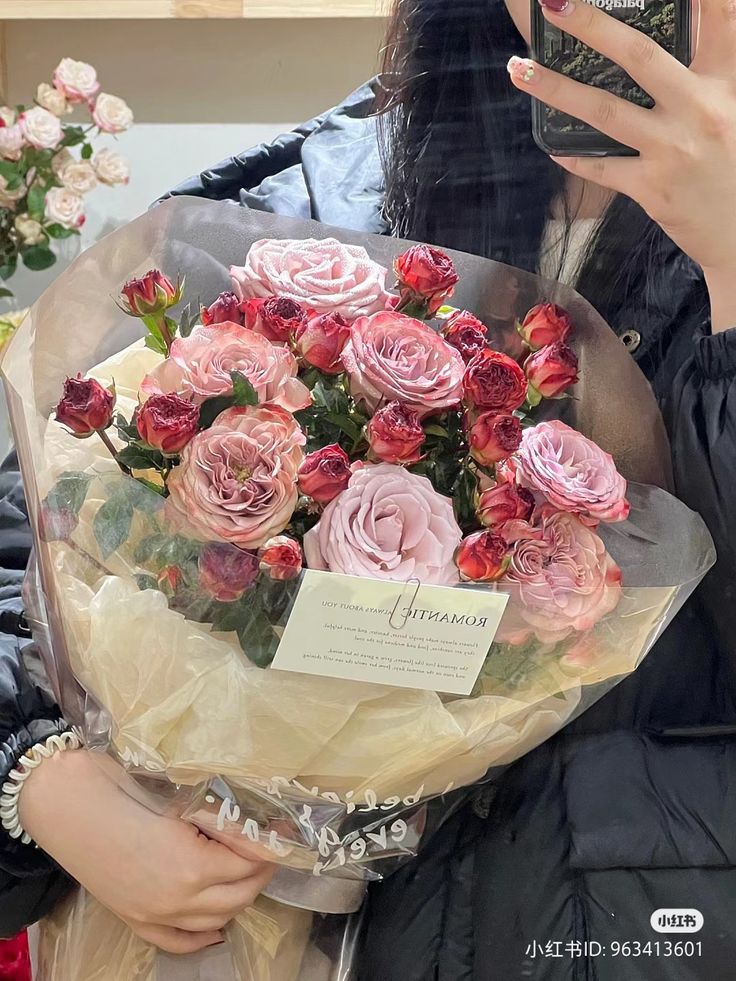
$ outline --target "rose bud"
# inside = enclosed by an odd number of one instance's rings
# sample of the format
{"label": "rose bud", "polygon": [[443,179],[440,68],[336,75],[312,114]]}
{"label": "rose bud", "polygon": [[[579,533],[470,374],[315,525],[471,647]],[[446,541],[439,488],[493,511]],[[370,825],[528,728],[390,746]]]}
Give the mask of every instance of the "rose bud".
{"label": "rose bud", "polygon": [[75,378],[66,378],[63,395],[56,408],[56,421],[63,425],[77,437],[83,438],[108,428],[112,423],[115,400],[115,391],[106,389],[94,379],[85,379],[80,374]]}
{"label": "rose bud", "polygon": [[259,550],[260,570],[274,580],[279,581],[286,581],[298,577],[301,572],[303,564],[303,559],[301,547],[297,541],[287,536],[281,535],[271,539]]}
{"label": "rose bud", "polygon": [[307,363],[327,374],[338,374],[344,371],[341,354],[350,337],[351,331],[350,323],[340,314],[326,314],[309,319],[298,328],[296,334],[297,350]]}
{"label": "rose bud", "polygon": [[458,311],[447,320],[442,332],[448,344],[457,349],[467,363],[488,347],[487,329],[483,323],[471,313],[464,311]]}
{"label": "rose bud", "polygon": [[259,575],[259,565],[257,557],[252,553],[226,543],[211,543],[204,546],[200,553],[198,562],[201,588],[213,599],[225,603],[234,602],[242,597],[246,591],[254,585]]}
{"label": "rose bud", "polygon": [[169,565],[160,572],[157,579],[159,590],[170,598],[174,596],[178,590],[184,579],[184,575],[180,567],[173,565]]}
{"label": "rose bud", "polygon": [[218,297],[209,307],[201,309],[201,319],[203,326],[207,327],[217,324],[229,322],[244,325],[245,319],[241,307],[241,303],[237,296],[231,291],[224,291]]}
{"label": "rose bud", "polygon": [[404,406],[399,401],[393,401],[376,412],[367,427],[367,436],[372,457],[378,461],[391,464],[403,464],[407,465],[416,463],[422,458],[421,449],[426,439],[426,435],[415,410]]}
{"label": "rose bud", "polygon": [[300,491],[320,504],[327,504],[345,490],[351,477],[350,461],[346,452],[337,444],[332,444],[308,455],[299,469],[298,480]]}
{"label": "rose bud", "polygon": [[484,491],[480,496],[477,509],[478,518],[485,527],[498,529],[510,521],[517,520],[528,521],[531,517],[535,504],[535,499],[530,491],[510,483],[500,483]]}
{"label": "rose bud", "polygon": [[511,414],[481,413],[472,425],[469,435],[470,454],[480,466],[490,467],[505,460],[518,450],[521,445],[523,432],[520,420]]}
{"label": "rose bud", "polygon": [[70,508],[52,508],[48,503],[44,502],[41,507],[39,514],[39,528],[41,539],[46,543],[65,541],[69,539],[79,524],[78,514]]}
{"label": "rose bud", "polygon": [[199,425],[199,407],[173,393],[152,396],[136,411],[135,420],[139,435],[145,443],[167,455],[177,455],[189,442],[197,432]]}
{"label": "rose bud", "polygon": [[307,324],[308,318],[303,306],[289,298],[271,297],[265,300],[258,299],[246,301],[242,306],[246,327],[274,342],[278,343],[287,342],[302,327]]}
{"label": "rose bud", "polygon": [[471,407],[496,413],[511,413],[520,407],[527,397],[528,385],[524,372],[516,361],[504,354],[488,349],[483,351],[468,364],[463,381],[464,399]]}
{"label": "rose bud", "polygon": [[501,535],[489,530],[475,532],[462,542],[456,557],[456,561],[461,577],[464,581],[479,582],[495,582],[503,576],[510,564],[510,552],[508,543]]}
{"label": "rose bud", "polygon": [[578,359],[574,351],[566,344],[559,342],[545,347],[530,356],[525,363],[524,367],[529,383],[529,400],[534,406],[544,398],[553,399],[561,396],[579,380]]}
{"label": "rose bud", "polygon": [[183,288],[182,282],[174,286],[168,278],[157,269],[153,269],[140,278],[130,280],[122,287],[119,304],[124,311],[132,316],[140,318],[154,314],[159,314],[178,303],[181,299]]}
{"label": "rose bud", "polygon": [[452,260],[442,251],[427,245],[419,245],[410,249],[396,260],[395,269],[398,278],[401,295],[400,309],[404,310],[408,307],[418,307],[430,317],[434,317],[446,300],[453,295],[455,285],[460,281]]}
{"label": "rose bud", "polygon": [[525,343],[534,350],[538,349],[553,343],[564,341],[572,331],[572,324],[568,313],[562,308],[553,304],[548,303],[536,306],[529,312],[523,322],[517,328]]}

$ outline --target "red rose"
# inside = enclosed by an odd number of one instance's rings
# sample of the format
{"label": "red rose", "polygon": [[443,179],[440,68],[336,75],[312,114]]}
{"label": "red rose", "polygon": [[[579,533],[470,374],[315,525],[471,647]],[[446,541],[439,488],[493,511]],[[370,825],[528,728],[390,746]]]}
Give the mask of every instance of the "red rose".
{"label": "red rose", "polygon": [[244,325],[244,316],[239,298],[232,291],[226,291],[221,293],[215,301],[208,307],[201,310],[201,319],[203,326],[207,327],[217,324],[229,322]]}
{"label": "red rose", "polygon": [[401,294],[401,309],[416,305],[424,309],[429,317],[433,317],[448,298],[453,295],[455,285],[460,281],[452,260],[442,251],[427,245],[419,245],[410,249],[396,260],[395,267]]}
{"label": "red rose", "polygon": [[204,546],[198,560],[201,587],[209,596],[220,602],[233,602],[239,599],[257,580],[259,573],[259,565],[257,557],[252,553],[230,544],[211,543]]}
{"label": "red rose", "polygon": [[167,455],[176,455],[188,444],[199,429],[199,407],[175,394],[164,394],[151,396],[139,409],[136,413],[135,421],[141,438],[145,443]]}
{"label": "red rose", "polygon": [[346,488],[351,476],[350,461],[348,456],[338,444],[332,444],[308,455],[299,469],[298,480],[301,492],[321,504],[327,504]]}
{"label": "red rose", "polygon": [[523,322],[518,328],[520,334],[526,343],[534,350],[559,341],[564,341],[572,330],[572,324],[568,313],[561,307],[549,303],[539,305],[530,310]]}
{"label": "red rose", "polygon": [[521,445],[523,432],[520,420],[513,415],[484,412],[472,424],[469,435],[470,452],[474,460],[483,467],[490,467],[506,459],[518,450]]}
{"label": "red rose", "polygon": [[297,329],[296,338],[298,351],[307,363],[328,374],[340,374],[344,369],[341,359],[342,352],[351,334],[350,324],[341,314],[325,314],[325,315],[313,317]]}
{"label": "red rose", "polygon": [[510,558],[510,547],[502,536],[492,531],[487,530],[474,533],[463,541],[457,554],[456,561],[462,579],[466,581],[479,582],[495,582],[503,576],[509,566]]}
{"label": "red rose", "polygon": [[464,311],[458,311],[447,320],[442,332],[446,342],[459,351],[467,363],[484,350],[488,348],[487,329],[483,323],[471,313]]}
{"label": "red rose", "polygon": [[500,352],[485,350],[475,357],[467,367],[463,381],[464,397],[466,402],[474,408],[491,411],[498,414],[513,412],[523,404],[527,396],[528,384],[523,370],[513,359]]}
{"label": "red rose", "polygon": [[393,401],[375,413],[367,428],[367,435],[372,457],[381,462],[392,464],[414,464],[422,458],[421,449],[426,439],[426,435],[420,423],[418,413],[414,410],[404,406],[399,401]]}
{"label": "red rose", "polygon": [[303,564],[303,559],[301,547],[298,542],[287,536],[282,535],[271,539],[259,550],[260,569],[272,579],[278,581],[285,581],[296,578],[301,572]]}
{"label": "red rose", "polygon": [[160,572],[157,580],[159,589],[170,598],[173,598],[184,580],[184,575],[180,567],[175,565],[169,565]]}
{"label": "red rose", "polygon": [[245,301],[242,305],[246,327],[262,335],[271,341],[277,343],[286,342],[293,336],[308,322],[307,314],[302,306],[295,301],[287,298],[271,297],[267,299],[257,299]]}
{"label": "red rose", "polygon": [[85,379],[80,374],[75,378],[66,378],[63,395],[56,408],[56,420],[78,437],[85,437],[108,428],[112,422],[115,399],[114,390],[108,390],[94,379]]}
{"label": "red rose", "polygon": [[477,510],[478,518],[485,527],[499,529],[509,522],[517,519],[528,521],[532,514],[535,504],[534,497],[530,491],[510,483],[500,483],[483,492],[480,497]]}
{"label": "red rose", "polygon": [[143,317],[153,314],[159,314],[178,303],[181,298],[183,284],[173,285],[169,279],[158,269],[153,269],[140,278],[130,280],[121,288],[120,305],[130,316]]}
{"label": "red rose", "polygon": [[535,405],[543,398],[553,399],[560,396],[579,380],[577,356],[571,348],[562,342],[558,342],[545,347],[530,356],[524,366],[530,387],[529,400]]}

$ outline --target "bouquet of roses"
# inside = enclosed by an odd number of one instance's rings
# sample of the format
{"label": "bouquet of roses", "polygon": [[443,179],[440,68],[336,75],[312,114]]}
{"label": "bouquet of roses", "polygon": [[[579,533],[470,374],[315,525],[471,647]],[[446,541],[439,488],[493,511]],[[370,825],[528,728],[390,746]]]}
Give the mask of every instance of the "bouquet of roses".
{"label": "bouquet of roses", "polygon": [[[38,542],[36,627],[50,631],[48,662],[69,719],[140,778],[150,799],[238,849],[254,850],[283,867],[265,898],[230,932],[235,958],[257,978],[296,978],[311,913],[298,911],[345,912],[359,905],[364,885],[415,853],[427,823],[429,801],[509,763],[551,736],[638,664],[714,559],[703,523],[663,490],[626,481],[628,476],[667,486],[665,443],[652,397],[606,326],[570,291],[485,260],[348,233],[197,202],[165,204],[83,256],[41,300],[13,342],[3,364]],[[50,946],[78,979],[93,977],[85,929],[121,935],[140,962],[139,944],[86,896],[58,919]],[[153,269],[123,285],[117,308],[103,299],[114,275],[145,255],[181,279]],[[247,254],[223,293],[224,264],[237,246]],[[55,326],[69,324],[68,344],[61,351]],[[600,399],[604,367],[613,390]],[[631,439],[634,418],[648,426]]]}

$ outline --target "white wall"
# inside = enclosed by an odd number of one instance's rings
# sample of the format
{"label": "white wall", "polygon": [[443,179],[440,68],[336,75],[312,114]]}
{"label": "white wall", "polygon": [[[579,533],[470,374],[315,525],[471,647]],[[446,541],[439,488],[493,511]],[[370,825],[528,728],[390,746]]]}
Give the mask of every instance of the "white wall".
{"label": "white wall", "polygon": [[88,218],[81,240],[65,243],[62,261],[45,274],[21,272],[10,281],[18,306],[30,304],[78,249],[145,210],[161,193],[224,157],[268,139],[336,103],[375,72],[383,27],[379,19],[248,21],[108,21],[10,22],[6,36],[10,104],[28,101],[64,55],[88,61],[97,67],[104,89],[126,98],[136,114],[136,127],[119,139],[117,149],[129,158],[134,169],[131,184],[126,188],[101,188],[88,197]]}

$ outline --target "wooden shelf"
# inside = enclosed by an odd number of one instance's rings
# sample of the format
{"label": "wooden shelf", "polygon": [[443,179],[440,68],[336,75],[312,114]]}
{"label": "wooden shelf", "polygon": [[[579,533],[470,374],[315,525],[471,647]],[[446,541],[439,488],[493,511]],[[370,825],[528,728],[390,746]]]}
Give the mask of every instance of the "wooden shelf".
{"label": "wooden shelf", "polygon": [[381,17],[387,12],[390,0],[0,0],[0,20],[63,19],[183,19],[229,18],[234,19],[364,17]]}

